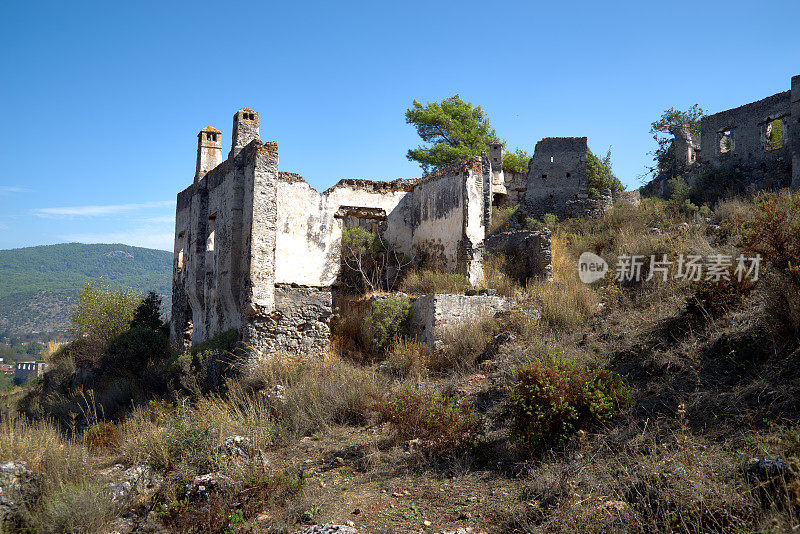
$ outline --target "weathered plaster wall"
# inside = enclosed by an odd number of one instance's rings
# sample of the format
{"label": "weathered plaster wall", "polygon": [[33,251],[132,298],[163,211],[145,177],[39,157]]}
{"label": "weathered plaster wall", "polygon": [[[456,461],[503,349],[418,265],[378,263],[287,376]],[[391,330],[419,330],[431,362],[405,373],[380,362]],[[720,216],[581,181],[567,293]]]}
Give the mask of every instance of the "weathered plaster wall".
{"label": "weathered plaster wall", "polygon": [[192,338],[194,342],[204,341],[218,332],[241,326],[241,307],[243,302],[240,290],[243,284],[242,272],[248,257],[239,253],[243,236],[242,208],[244,201],[243,169],[227,162],[212,170],[177,196],[175,254],[173,274],[173,302],[172,317],[173,339],[182,339],[182,332],[188,321],[192,322]]}
{"label": "weathered plaster wall", "polygon": [[485,202],[490,190],[483,182],[490,177],[484,174],[484,166],[481,158],[477,157],[463,164],[434,173],[420,179],[415,185],[413,191],[413,251],[415,257],[429,267],[464,274],[475,284],[483,280],[482,257],[486,213]]}
{"label": "weathered plaster wall", "polygon": [[[786,91],[749,104],[704,117],[701,121],[701,149],[700,156],[703,167],[724,168],[741,173],[754,188],[769,187],[785,187],[790,185],[792,173],[792,142],[791,91]],[[767,125],[776,118],[781,121],[783,144],[782,148],[772,149],[766,135]],[[730,132],[731,146],[726,153],[721,146],[721,138],[726,132]]]}
{"label": "weathered plaster wall", "polygon": [[514,299],[499,296],[481,295],[470,296],[451,294],[430,294],[413,299],[409,328],[416,340],[432,349],[437,349],[441,347],[442,340],[449,330],[476,322],[487,316],[492,316],[499,312],[510,310],[514,305]]}
{"label": "weathered plaster wall", "polygon": [[452,271],[456,269],[458,257],[458,247],[463,235],[464,204],[465,182],[468,177],[463,175],[463,169],[455,169],[430,175],[420,180],[413,192],[413,250],[415,258],[427,267]]}
{"label": "weathered plaster wall", "polygon": [[409,186],[402,182],[372,182],[343,180],[323,193],[319,193],[296,174],[282,173],[278,185],[278,230],[276,246],[276,283],[291,283],[319,287],[335,284],[340,268],[340,250],[342,231],[341,214],[347,212],[346,208],[369,208],[384,213],[386,217],[386,229],[383,236],[400,251],[407,254],[411,254],[412,229]]}
{"label": "weathered plaster wall", "polygon": [[546,213],[552,213],[563,217],[566,201],[586,195],[587,191],[586,176],[586,163],[588,146],[586,137],[570,137],[568,138],[546,138],[539,141],[536,145],[533,158],[530,163],[526,189],[526,202],[528,209],[532,214],[540,216]]}

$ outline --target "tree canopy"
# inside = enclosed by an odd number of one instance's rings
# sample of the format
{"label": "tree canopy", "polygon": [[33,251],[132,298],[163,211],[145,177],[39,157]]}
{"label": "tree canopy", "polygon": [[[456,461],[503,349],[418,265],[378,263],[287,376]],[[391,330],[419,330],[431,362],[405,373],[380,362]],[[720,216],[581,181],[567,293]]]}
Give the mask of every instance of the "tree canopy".
{"label": "tree canopy", "polygon": [[669,168],[674,161],[675,156],[672,150],[673,140],[678,128],[688,124],[690,132],[693,136],[700,136],[700,121],[704,114],[703,109],[696,104],[684,111],[673,108],[667,109],[658,120],[651,123],[650,133],[657,145],[656,149],[651,153],[654,159],[654,165],[648,170],[654,174]]}
{"label": "tree canopy", "polygon": [[586,169],[587,181],[587,191],[590,197],[597,197],[604,189],[609,189],[613,192],[618,191],[623,191],[625,187],[612,171],[611,154],[611,148],[609,148],[605,157],[601,159],[597,156],[589,149],[587,151],[587,165]]}
{"label": "tree canopy", "polygon": [[527,174],[529,161],[531,157],[526,151],[518,147],[514,152],[508,151],[503,156],[503,170],[509,172]]}
{"label": "tree canopy", "polygon": [[426,173],[478,155],[483,151],[488,153],[490,143],[498,141],[498,137],[481,107],[464,101],[457,94],[440,102],[430,102],[425,105],[416,100],[405,114],[406,122],[414,126],[422,140],[429,145],[408,150],[407,156],[409,160],[418,162]]}

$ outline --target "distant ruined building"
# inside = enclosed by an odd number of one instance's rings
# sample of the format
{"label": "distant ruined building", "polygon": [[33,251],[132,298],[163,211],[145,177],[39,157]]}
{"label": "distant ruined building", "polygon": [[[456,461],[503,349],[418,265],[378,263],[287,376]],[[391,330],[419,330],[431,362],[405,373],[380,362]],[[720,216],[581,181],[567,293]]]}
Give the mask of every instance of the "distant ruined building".
{"label": "distant ruined building", "polygon": [[[534,212],[564,214],[568,203],[586,201],[587,138],[546,138],[538,143],[527,174],[503,173],[501,144],[492,145],[489,153],[416,179],[389,182],[345,179],[320,194],[299,175],[279,170],[277,142],[259,140],[259,114],[245,107],[234,114],[231,150],[223,160],[221,131],[209,126],[199,132],[194,183],[177,195],[171,333],[173,340],[199,343],[229,329],[238,329],[243,343],[255,352],[320,353],[329,343],[333,299],[341,267],[340,248],[343,229],[361,226],[375,230],[400,252],[446,272],[461,273],[477,286],[483,281],[483,254],[493,203],[526,205]],[[541,246],[528,240],[531,249],[540,255]]]}
{"label": "distant ruined building", "polygon": [[679,175],[690,185],[695,185],[711,172],[724,172],[743,181],[743,187],[750,191],[788,187],[800,188],[800,75],[791,78],[791,89],[752,103],[701,118],[700,137],[695,139],[687,127],[678,130],[674,137],[672,148],[675,159],[674,164],[668,169],[663,169],[656,178],[641,189],[647,195],[666,196],[670,193],[668,180]]}

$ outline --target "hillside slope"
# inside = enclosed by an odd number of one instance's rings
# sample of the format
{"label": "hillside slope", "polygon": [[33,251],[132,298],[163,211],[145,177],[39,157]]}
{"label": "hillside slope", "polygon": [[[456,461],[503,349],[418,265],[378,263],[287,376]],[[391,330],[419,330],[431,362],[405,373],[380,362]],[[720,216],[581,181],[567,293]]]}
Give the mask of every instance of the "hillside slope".
{"label": "hillside slope", "polygon": [[120,244],[92,244],[68,243],[7,250],[0,250],[0,331],[7,331],[18,334],[26,334],[34,331],[45,332],[61,332],[67,330],[71,308],[74,304],[77,292],[88,280],[101,280],[115,287],[127,286],[168,296],[171,291],[172,254],[166,251],[136,247]]}

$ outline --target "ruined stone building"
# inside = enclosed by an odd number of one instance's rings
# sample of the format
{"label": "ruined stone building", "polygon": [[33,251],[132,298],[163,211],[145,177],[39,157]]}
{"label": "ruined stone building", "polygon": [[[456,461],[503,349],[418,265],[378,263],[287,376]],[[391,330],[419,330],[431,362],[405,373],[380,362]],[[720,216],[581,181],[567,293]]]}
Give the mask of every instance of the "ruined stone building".
{"label": "ruined stone building", "polygon": [[800,76],[793,76],[791,89],[739,107],[703,117],[701,121],[699,138],[695,138],[687,126],[675,133],[672,148],[676,160],[672,168],[666,169],[643,189],[646,194],[664,196],[667,192],[667,179],[680,174],[691,185],[707,171],[723,170],[735,173],[742,177],[750,190],[769,189],[787,187],[800,187]]}
{"label": "ruined stone building", "polygon": [[432,262],[441,269],[463,274],[474,283],[481,283],[483,242],[491,211],[492,166],[488,157],[479,157],[416,180],[376,181],[345,179],[320,194],[299,175],[278,170],[278,143],[259,140],[259,115],[247,107],[234,114],[231,150],[223,160],[221,131],[208,126],[199,132],[195,182],[177,195],[171,334],[176,341],[190,334],[192,343],[202,342],[223,331],[238,329],[244,343],[257,351],[320,352],[330,339],[328,322],[333,306],[333,294],[340,268],[340,245],[343,227],[370,225],[402,253]]}
{"label": "ruined stone building", "polygon": [[526,214],[539,218],[548,213],[560,217],[582,217],[603,209],[600,205],[603,201],[612,202],[609,191],[606,199],[589,199],[587,170],[588,154],[588,141],[586,137],[547,137],[536,143],[533,156],[529,161],[527,173],[515,173],[502,170],[503,153],[501,144],[492,145],[491,151],[493,204],[498,206],[518,204],[522,206]]}

